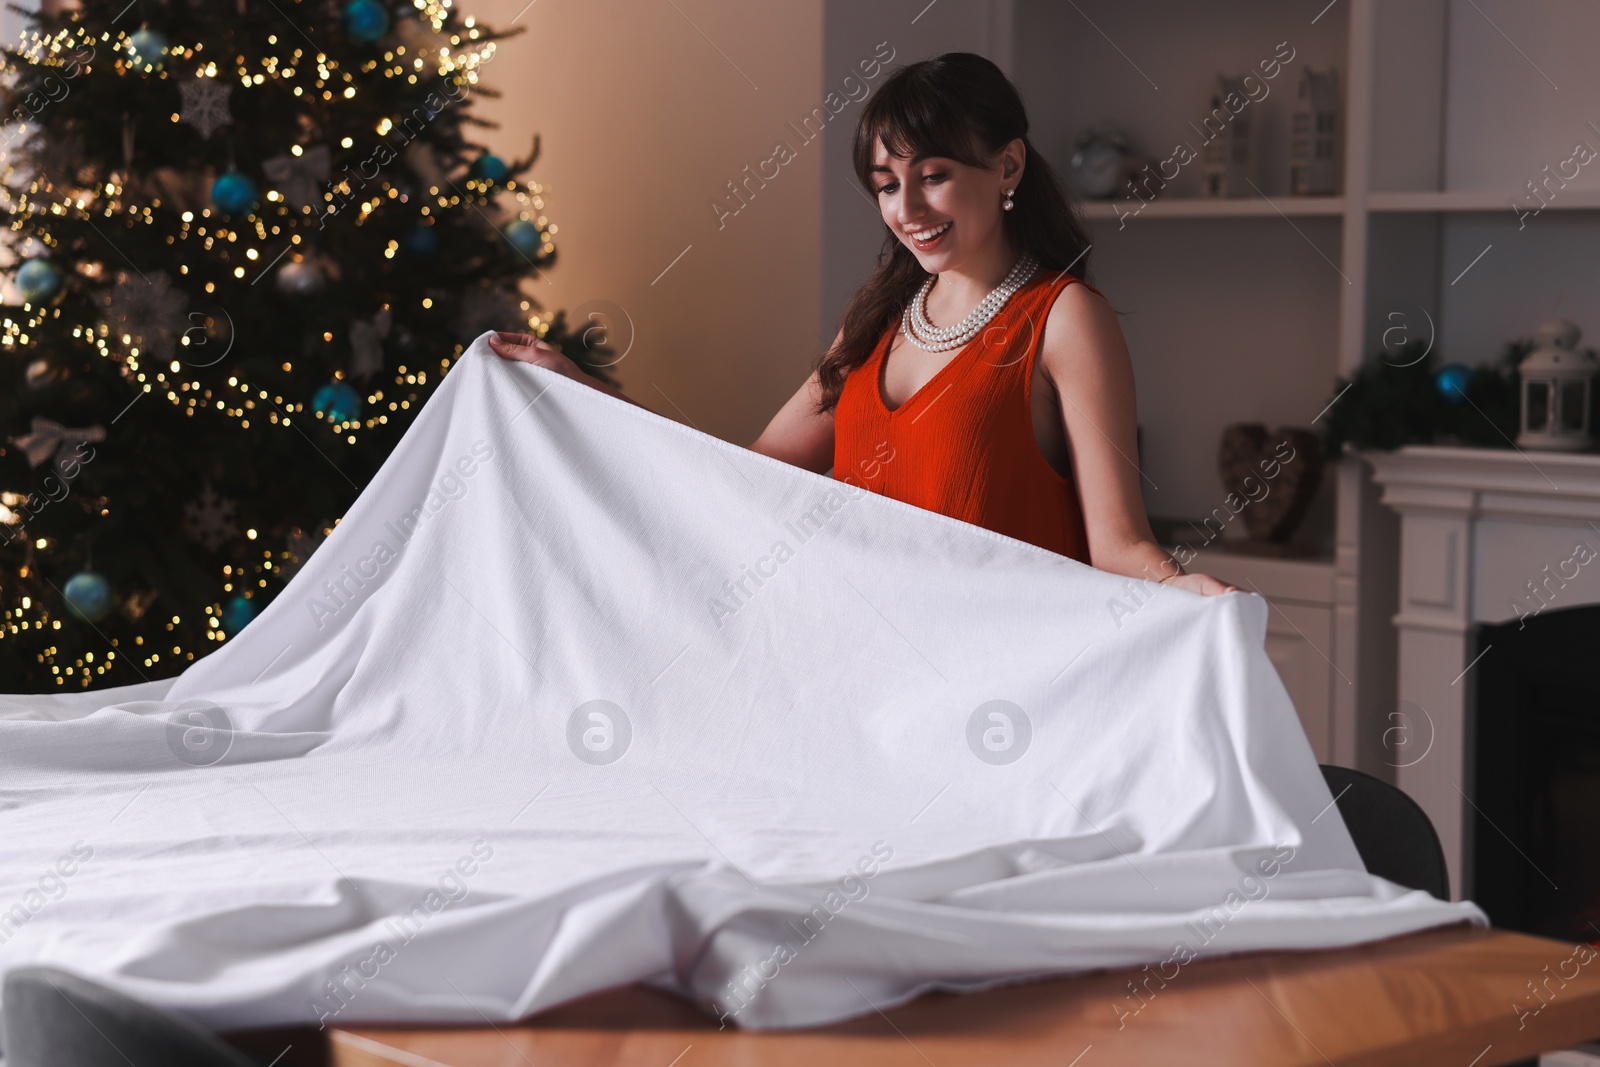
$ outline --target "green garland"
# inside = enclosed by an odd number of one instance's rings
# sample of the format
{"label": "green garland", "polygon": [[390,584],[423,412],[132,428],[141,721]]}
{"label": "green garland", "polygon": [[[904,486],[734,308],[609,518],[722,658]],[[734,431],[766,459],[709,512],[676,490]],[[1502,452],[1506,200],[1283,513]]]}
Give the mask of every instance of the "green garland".
{"label": "green garland", "polygon": [[[1325,457],[1331,461],[1341,457],[1346,441],[1356,448],[1389,451],[1411,443],[1510,448],[1520,428],[1520,360],[1536,346],[1531,340],[1520,339],[1507,343],[1495,364],[1467,369],[1453,364],[1441,367],[1435,353],[1424,350],[1421,342],[1411,342],[1396,353],[1385,352],[1364,364],[1349,380],[1338,378],[1324,424]],[[1441,382],[1441,370],[1468,374],[1464,390],[1450,384],[1450,374]]]}

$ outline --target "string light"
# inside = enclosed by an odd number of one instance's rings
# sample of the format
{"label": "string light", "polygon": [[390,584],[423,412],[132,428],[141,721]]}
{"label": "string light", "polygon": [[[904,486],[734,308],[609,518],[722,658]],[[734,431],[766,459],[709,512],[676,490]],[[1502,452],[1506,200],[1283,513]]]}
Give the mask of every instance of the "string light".
{"label": "string light", "polygon": [[[74,21],[51,33],[28,31],[8,48],[14,58],[45,68],[66,68],[87,46],[95,51],[83,71],[105,65],[124,75],[151,79],[214,78],[243,91],[278,91],[330,101],[361,99],[360,78],[376,74],[414,86],[423,78],[450,80],[463,87],[479,85],[480,69],[498,50],[470,16],[459,17],[449,0],[413,0],[418,26],[440,36],[430,47],[398,46],[349,70],[331,56],[268,36],[267,44],[282,54],[207,56],[203,42],[171,44],[160,69],[134,59],[130,30],[96,34]],[[118,173],[91,189],[60,189],[42,172],[16,183],[16,168],[6,163],[0,194],[15,231],[28,230],[47,250],[61,248],[52,224],[82,222],[101,228],[139,228],[176,250],[180,275],[204,274],[203,290],[226,306],[230,286],[254,285],[257,271],[275,264],[285,233],[293,246],[303,243],[297,228],[324,223],[310,207],[292,209],[280,188],[265,188],[261,205],[246,219],[225,219],[207,209],[183,211],[175,221],[158,198],[133,204]],[[62,308],[24,306],[20,315],[13,308],[0,324],[0,349],[27,348],[44,322],[60,323],[92,356],[115,364],[136,390],[163,399],[189,416],[206,409],[236,420],[241,429],[270,433],[273,427],[297,433],[306,407],[236,373],[209,385],[181,360],[158,361],[127,336],[114,335],[104,323],[61,323]],[[498,185],[473,178],[460,190],[430,189],[431,203],[417,204],[386,179],[368,188],[347,221],[353,226],[370,225],[388,201],[407,206],[426,218],[444,210],[485,206],[495,194],[516,196],[523,217],[539,225],[545,253],[552,252],[556,227],[545,219],[541,185],[507,181]],[[136,633],[126,650],[116,636],[108,639],[112,647],[65,658],[55,642],[37,649],[37,658],[59,687],[84,687],[114,670],[140,674],[165,663],[193,661],[197,654],[176,642],[157,646]],[[431,372],[443,376],[462,349],[458,343],[436,370],[398,368],[390,381],[376,380],[365,389],[366,416],[333,424],[347,444],[357,444],[359,432],[390,424],[392,414],[417,407]],[[64,622],[36,598],[24,595],[0,617],[0,640],[62,631]],[[260,589],[290,561],[290,552],[266,550],[249,572],[234,564],[222,566],[221,589],[231,595]],[[203,606],[203,638],[216,644],[227,641],[220,603]],[[0,530],[22,523],[18,494],[0,493]],[[352,197],[353,191],[346,180],[322,196],[328,215],[339,214],[333,196]],[[552,325],[539,314],[527,315],[528,328],[543,337]],[[103,276],[100,262],[82,262],[75,268],[94,280]],[[174,636],[182,626],[179,615],[160,625]],[[32,578],[33,566],[25,562],[14,570],[18,579]],[[376,125],[380,137],[396,130],[387,117]],[[393,259],[399,245],[389,240],[384,258]],[[351,150],[356,139],[344,135],[338,146]],[[295,143],[284,151],[301,157],[305,147]],[[47,551],[51,544],[41,538],[29,548]],[[286,359],[280,370],[292,376],[294,363]],[[178,344],[192,344],[187,332]]]}

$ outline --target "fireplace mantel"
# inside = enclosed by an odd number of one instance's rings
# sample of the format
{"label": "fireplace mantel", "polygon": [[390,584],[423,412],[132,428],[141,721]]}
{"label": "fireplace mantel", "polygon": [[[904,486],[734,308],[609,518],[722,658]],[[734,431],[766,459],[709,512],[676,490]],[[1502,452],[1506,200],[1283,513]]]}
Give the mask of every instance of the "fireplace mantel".
{"label": "fireplace mantel", "polygon": [[1464,815],[1472,798],[1469,727],[1473,629],[1477,623],[1513,621],[1528,614],[1600,602],[1600,454],[1409,445],[1393,452],[1361,451],[1382,490],[1381,501],[1401,514],[1399,609],[1393,619],[1398,632],[1398,680],[1396,704],[1384,736],[1385,762],[1395,769],[1395,782],[1423,807],[1439,832],[1450,870],[1453,898],[1471,897],[1471,886],[1462,883],[1471,866],[1472,844]]}

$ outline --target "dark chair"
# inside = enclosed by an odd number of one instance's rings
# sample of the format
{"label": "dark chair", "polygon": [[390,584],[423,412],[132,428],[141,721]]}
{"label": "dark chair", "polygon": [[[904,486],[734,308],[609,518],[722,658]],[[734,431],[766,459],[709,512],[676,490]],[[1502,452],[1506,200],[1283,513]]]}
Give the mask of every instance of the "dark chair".
{"label": "dark chair", "polygon": [[1338,766],[1318,765],[1368,872],[1411,889],[1422,889],[1442,900],[1449,900],[1449,879],[1444,854],[1434,827],[1424,811],[1402,790],[1366,773]]}
{"label": "dark chair", "polygon": [[62,969],[44,966],[22,966],[6,973],[3,987],[4,1067],[159,1067],[255,1067],[255,1062],[186,1018],[145,1004]]}

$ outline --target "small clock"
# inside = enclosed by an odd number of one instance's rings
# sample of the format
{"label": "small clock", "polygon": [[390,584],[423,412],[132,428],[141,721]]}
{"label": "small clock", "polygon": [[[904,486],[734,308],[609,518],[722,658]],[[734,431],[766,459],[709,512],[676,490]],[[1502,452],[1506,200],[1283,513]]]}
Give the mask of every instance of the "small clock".
{"label": "small clock", "polygon": [[1117,192],[1131,156],[1127,136],[1118,128],[1106,126],[1092,129],[1079,136],[1075,145],[1076,150],[1070,161],[1075,181],[1084,196],[1094,199],[1111,199]]}

